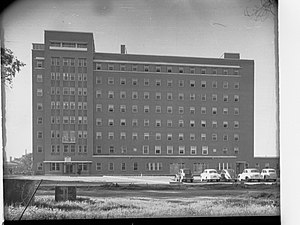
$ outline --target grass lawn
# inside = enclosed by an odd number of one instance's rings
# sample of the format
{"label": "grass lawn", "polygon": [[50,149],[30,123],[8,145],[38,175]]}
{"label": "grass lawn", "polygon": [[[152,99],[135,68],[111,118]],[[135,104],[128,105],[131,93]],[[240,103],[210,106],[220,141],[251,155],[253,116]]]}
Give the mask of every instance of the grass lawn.
{"label": "grass lawn", "polygon": [[[270,198],[265,194],[264,195],[232,197],[207,197],[171,199],[159,199],[143,197],[130,197],[125,198],[119,197],[99,198],[89,197],[91,198],[77,196],[77,201],[54,202],[54,195],[36,196],[34,204],[27,209],[21,220],[38,220],[77,219],[96,219],[119,218],[141,218],[164,217],[185,217],[230,216],[278,216],[280,212],[279,203]],[[18,220],[24,208],[23,206],[12,206],[5,206],[5,220]]]}

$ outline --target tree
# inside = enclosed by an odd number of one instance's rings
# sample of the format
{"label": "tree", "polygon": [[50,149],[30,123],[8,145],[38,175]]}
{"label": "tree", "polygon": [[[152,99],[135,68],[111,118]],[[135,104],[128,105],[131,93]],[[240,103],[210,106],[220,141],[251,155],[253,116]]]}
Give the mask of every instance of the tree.
{"label": "tree", "polygon": [[18,71],[19,73],[21,69],[21,67],[25,66],[25,64],[16,58],[13,53],[10,49],[1,47],[1,68],[2,66],[1,73],[1,82],[3,83],[7,82],[12,85],[12,81]]}
{"label": "tree", "polygon": [[260,3],[260,5],[255,5],[254,8],[247,8],[245,11],[245,15],[251,17],[252,17],[256,20],[264,20],[268,18],[271,15],[275,17],[277,17],[278,7],[278,1],[276,0],[261,0]]}

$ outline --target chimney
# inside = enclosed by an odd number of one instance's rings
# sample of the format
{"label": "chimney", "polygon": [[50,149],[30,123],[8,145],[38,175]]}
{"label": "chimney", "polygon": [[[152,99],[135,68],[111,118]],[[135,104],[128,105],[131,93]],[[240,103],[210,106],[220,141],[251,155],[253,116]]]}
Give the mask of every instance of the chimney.
{"label": "chimney", "polygon": [[125,45],[122,44],[121,47],[121,54],[126,54],[127,53]]}

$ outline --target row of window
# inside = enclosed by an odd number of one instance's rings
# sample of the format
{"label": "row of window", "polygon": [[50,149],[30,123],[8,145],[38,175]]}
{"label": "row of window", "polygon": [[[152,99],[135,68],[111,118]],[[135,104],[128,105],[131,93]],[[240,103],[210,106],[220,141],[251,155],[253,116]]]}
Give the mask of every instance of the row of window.
{"label": "row of window", "polygon": [[[51,80],[61,80],[61,76],[62,77],[64,81],[75,81],[76,76],[77,78],[77,80],[80,81],[87,81],[87,73],[77,73],[79,74],[71,73],[65,73],[55,72],[51,72]],[[37,76],[37,82],[42,82],[42,76],[43,75],[39,74]]]}
{"label": "row of window", "polygon": [[153,66],[147,65],[143,65],[121,64],[113,64],[95,63],[94,66],[94,70],[108,70],[113,71],[111,70],[124,71],[129,71],[150,72],[154,72],[161,73],[159,72],[174,73],[178,73],[199,74],[212,74],[217,75],[215,74],[230,75],[239,75],[239,70],[237,69],[212,68],[195,67],[181,66],[163,66],[157,65]]}
{"label": "row of window", "polygon": [[[148,105],[140,106],[138,107],[138,105],[132,105],[131,108],[131,112],[133,113],[137,113],[139,112],[138,108],[143,108],[143,112],[145,113],[149,113],[150,111],[150,106]],[[113,105],[108,105],[107,110],[109,112],[114,112],[115,110],[115,106]],[[196,113],[196,109],[193,105],[192,107],[188,107],[190,114],[194,114]],[[102,104],[96,104],[96,112],[102,112]],[[173,113],[173,106],[166,106],[166,112],[169,113]],[[234,109],[233,107],[233,113],[234,115],[238,115],[241,113],[240,112],[239,108],[235,107]],[[120,105],[120,112],[125,113],[127,108],[126,105]],[[182,106],[178,106],[178,114],[184,114],[184,107]],[[216,115],[218,110],[218,108],[216,107],[211,107],[211,111],[213,115]],[[156,113],[160,113],[162,112],[161,108],[162,110],[161,106],[155,106],[155,111]],[[200,110],[201,114],[206,114],[207,110],[207,108],[205,107],[200,107]],[[228,115],[229,110],[228,110],[227,106],[226,108],[223,108],[223,113],[224,115]]]}
{"label": "row of window", "polygon": [[[76,121],[76,117],[74,116],[63,116],[62,119],[62,123],[65,124],[76,124],[77,121],[77,124],[87,124],[88,122],[88,120],[86,116],[78,116]],[[61,124],[61,117],[59,116],[51,116],[51,124]],[[41,122],[42,120],[42,118],[41,120],[39,116],[38,121],[38,125],[40,120]]]}
{"label": "row of window", "polygon": [[[83,88],[67,87],[63,87],[62,90],[62,94],[65,95],[75,95],[77,92],[77,95],[82,96],[80,95],[87,96],[87,88]],[[61,93],[61,88],[59,87],[51,87],[51,92],[50,90],[51,95],[60,95]],[[43,96],[43,89],[39,88],[37,90],[37,96]]]}
{"label": "row of window", "polygon": [[[64,102],[66,101],[62,102],[62,109],[66,110],[70,109],[71,110],[75,110],[76,106],[76,103],[74,102]],[[61,102],[59,101],[51,101],[51,109],[61,109]],[[77,102],[77,109],[80,110],[87,110],[87,102]]]}
{"label": "row of window", "polygon": [[[141,150],[142,154],[146,155],[150,154],[150,151],[156,155],[161,155],[162,153],[162,146],[157,145],[153,146],[152,146],[151,150],[149,145],[143,145]],[[181,155],[185,155],[188,153],[185,149],[189,149],[189,154],[192,155],[196,155],[198,154],[197,150],[197,146],[189,146],[189,148],[186,146],[177,146],[176,149],[178,154]],[[127,146],[121,146],[120,151],[121,152],[116,152],[115,146],[111,145],[108,149],[108,153],[110,154],[114,154],[118,153],[125,154],[127,153]],[[171,145],[165,146],[164,152],[165,150],[167,155],[173,155],[174,153],[175,147]],[[204,155],[208,155],[209,153],[209,147],[207,146],[201,146],[201,154]],[[96,150],[95,155],[99,155],[103,154],[103,150],[101,145],[96,146]],[[226,154],[228,153],[229,149],[228,147],[223,147],[222,151],[225,155]],[[239,146],[238,148],[237,146],[233,148],[233,152],[236,154],[240,153],[239,152]],[[213,148],[211,152],[216,153],[217,152],[217,148]],[[138,151],[137,148],[133,148],[133,151],[136,152]]]}
{"label": "row of window", "polygon": [[[71,144],[71,145],[64,144],[63,146],[62,144],[63,148],[63,153],[74,153],[76,152],[76,148],[77,146],[77,151],[79,154],[82,153],[87,153],[88,149],[87,145],[76,145],[75,147],[75,144]],[[51,153],[60,153],[61,150],[61,145],[57,144],[59,145],[51,145]]]}
{"label": "row of window", "polygon": [[[146,92],[140,93],[136,91],[132,91],[132,92],[128,94],[131,95],[131,100],[136,100],[142,98],[145,100],[150,100],[150,92]],[[113,91],[108,91],[106,95],[108,99],[114,99],[117,94]],[[175,99],[173,93],[167,91],[166,96],[165,96],[167,100],[173,100]],[[156,97],[153,98],[156,100],[161,100],[162,98],[162,93],[160,92],[156,92],[152,94]],[[122,99],[126,99],[128,93],[125,91],[120,91],[119,94],[119,98]],[[96,90],[95,95],[96,98],[102,98],[103,94],[102,95],[102,90]],[[185,94],[183,93],[178,93],[177,101],[178,100],[185,100]],[[194,93],[190,93],[189,96],[189,100],[196,100],[196,96],[198,96]],[[223,100],[224,102],[228,102],[230,98],[228,94],[223,94]],[[217,101],[218,99],[218,94],[212,94],[211,96],[211,100],[213,101]],[[207,95],[205,94],[201,94],[200,97],[201,101],[206,101],[207,99]],[[233,94],[233,101],[235,102],[239,102],[239,95],[235,94],[234,96]],[[74,95],[75,93],[75,88],[72,88]]]}
{"label": "row of window", "polygon": [[[207,113],[207,111],[211,111],[212,116],[213,115],[217,115],[218,111],[218,107],[202,107],[202,105],[199,109],[202,115]],[[164,112],[165,112],[172,115],[174,106],[166,106],[166,108],[164,108]],[[190,107],[186,107],[189,113],[192,115],[196,114],[196,107],[192,106]],[[148,105],[140,106],[140,108],[142,108],[144,113],[150,113],[150,106]],[[158,105],[156,106],[154,111],[152,108],[151,112],[160,113],[162,113],[162,106]],[[114,105],[108,105],[107,107],[107,111],[110,112],[115,112],[116,110]],[[131,108],[131,112],[134,113],[138,113],[138,105],[132,105]],[[185,112],[185,107],[181,106],[178,106],[178,114],[184,114]],[[120,105],[120,109],[119,107],[120,112],[124,113],[128,110],[126,105]],[[231,108],[225,107],[223,108],[222,109],[222,113],[225,115],[229,115],[229,109]],[[102,104],[96,104],[96,112],[102,112]],[[233,109],[233,115],[239,115],[239,108],[235,107]]]}
{"label": "row of window", "polygon": [[[77,60],[74,58],[68,58],[64,57],[61,61],[61,58],[57,57],[51,57],[51,65],[56,66],[60,66],[62,62],[63,67],[64,66],[75,66],[75,61],[77,61],[77,66],[80,67],[86,67],[87,65],[87,59],[85,58],[78,58]],[[85,44],[81,44],[71,43],[73,44],[69,44],[68,47],[75,47],[73,48],[80,46],[80,47],[85,46],[86,49],[87,45]],[[63,45],[65,44],[64,43],[60,43],[61,44],[60,47],[67,47]],[[55,46],[55,47],[59,47],[59,43],[56,43]],[[51,43],[50,46],[52,46]]]}
{"label": "row of window", "polygon": [[[147,140],[147,141],[151,139],[156,140],[162,140],[162,136],[165,136],[165,140],[171,141],[175,139],[173,134],[171,133],[163,134],[158,132],[150,135],[149,133],[138,134],[137,132],[130,133],[130,135],[129,135],[125,132],[120,132],[118,136],[120,140],[126,140],[127,136],[131,136],[131,140],[136,140],[140,139],[137,137],[142,136],[143,140]],[[115,138],[115,133],[113,132],[108,132],[107,135],[107,139],[110,140],[114,140]],[[103,137],[102,132],[96,132],[96,140],[100,140],[104,138]],[[194,141],[198,138],[197,137],[194,133],[190,133],[189,136],[189,140]],[[206,141],[207,139],[207,134],[205,133],[201,133],[200,136],[200,140],[202,141]],[[218,134],[216,133],[212,133],[211,136],[211,140],[213,141],[217,141],[218,139]],[[176,139],[180,141],[184,141],[184,133],[178,133],[178,137]],[[230,135],[226,134],[221,135],[223,136],[222,140],[225,141],[229,141],[229,136]],[[240,137],[239,138],[239,134],[233,134],[233,140],[235,141],[239,141]],[[81,136],[79,137],[82,137],[82,133]]]}
{"label": "row of window", "polygon": [[[164,87],[173,87],[175,82],[171,79],[166,80],[156,79],[152,81],[154,86],[158,86],[159,87],[164,85]],[[198,84],[196,84],[196,80],[189,80],[187,87],[191,87],[193,88],[198,86]],[[116,83],[114,77],[108,77],[107,80],[108,81],[104,84],[113,85]],[[136,78],[131,78],[131,82],[130,82],[132,86],[138,86],[140,81]],[[205,80],[201,80],[199,84],[199,87],[204,88],[208,87],[208,82]],[[120,78],[119,81],[119,85],[125,85],[128,83],[128,79],[124,78]],[[151,85],[150,80],[149,78],[144,78],[143,81],[143,85],[145,86],[149,86]],[[185,80],[178,80],[177,87],[185,87]],[[223,89],[228,89],[229,87],[229,82],[227,81],[223,81],[222,84]],[[218,81],[212,81],[211,83],[211,87],[214,88],[218,88]],[[102,84],[102,77],[98,76],[96,76],[96,84]],[[240,87],[240,83],[238,82],[234,82],[233,85],[233,89],[239,89]],[[166,85],[163,84],[163,82],[166,82]]]}

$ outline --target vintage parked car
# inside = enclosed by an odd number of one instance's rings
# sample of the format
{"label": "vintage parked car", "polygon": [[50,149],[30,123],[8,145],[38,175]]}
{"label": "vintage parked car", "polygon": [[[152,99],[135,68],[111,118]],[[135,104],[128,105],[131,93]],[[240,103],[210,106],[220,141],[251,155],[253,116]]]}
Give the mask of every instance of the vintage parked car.
{"label": "vintage parked car", "polygon": [[267,168],[265,169],[263,169],[261,173],[262,179],[265,181],[274,181],[274,183],[277,179],[277,174],[275,169]]}
{"label": "vintage parked car", "polygon": [[221,169],[220,176],[220,181],[222,181],[235,182],[237,179],[235,171],[232,169],[223,169],[222,171]]}
{"label": "vintage parked car", "polygon": [[200,181],[208,181],[206,182],[213,181],[218,181],[216,182],[220,181],[220,176],[221,178],[220,174],[217,173],[217,170],[213,169],[206,169],[203,171],[204,172],[200,174]]}
{"label": "vintage parked car", "polygon": [[176,178],[174,178],[178,181],[183,182],[190,182],[192,183],[194,179],[193,175],[190,169],[188,168],[183,168],[185,169],[180,169],[178,173],[177,175],[176,173]]}
{"label": "vintage parked car", "polygon": [[253,181],[255,180],[259,182],[260,180],[261,182],[262,177],[258,169],[252,168],[247,168],[249,169],[244,169],[244,171],[240,174],[238,176],[238,181]]}

